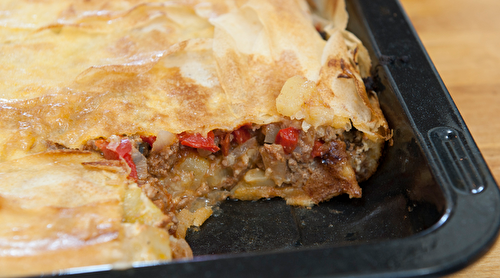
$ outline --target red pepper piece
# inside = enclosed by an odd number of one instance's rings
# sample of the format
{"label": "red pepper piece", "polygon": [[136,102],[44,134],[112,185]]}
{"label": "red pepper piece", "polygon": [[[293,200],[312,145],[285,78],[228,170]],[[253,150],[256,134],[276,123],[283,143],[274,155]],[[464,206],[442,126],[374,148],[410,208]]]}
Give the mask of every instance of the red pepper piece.
{"label": "red pepper piece", "polygon": [[142,141],[147,143],[152,147],[154,143],[156,140],[156,136],[142,136],[141,134],[140,139],[141,137]]}
{"label": "red pepper piece", "polygon": [[311,151],[311,155],[313,158],[316,157],[321,156],[326,153],[326,151],[323,147],[323,145],[325,144],[320,141],[315,141],[312,152]]}
{"label": "red pepper piece", "polygon": [[233,131],[233,134],[238,144],[242,144],[244,143],[251,138],[251,135],[247,127],[245,126],[243,126]]}
{"label": "red pepper piece", "polygon": [[292,127],[288,127],[290,128],[281,129],[278,133],[275,140],[275,143],[278,144],[282,145],[284,150],[286,154],[290,154],[296,147],[297,145],[300,132],[301,131],[297,129]]}
{"label": "red pepper piece", "polygon": [[122,138],[118,146],[110,146],[110,143],[102,139],[95,142],[96,146],[102,151],[105,158],[111,160],[118,160],[123,159],[127,164],[131,170],[129,177],[135,181],[139,180],[138,179],[135,162],[134,164],[131,154],[132,150],[132,146],[130,140],[127,138]]}
{"label": "red pepper piece", "polygon": [[216,144],[215,146],[214,137],[215,139],[214,134],[212,131],[208,132],[207,137],[203,137],[202,135],[198,133],[194,134],[189,134],[185,132],[178,134],[179,142],[180,140],[181,144],[187,146],[195,148],[199,148],[207,150],[212,152],[216,152],[220,149]]}

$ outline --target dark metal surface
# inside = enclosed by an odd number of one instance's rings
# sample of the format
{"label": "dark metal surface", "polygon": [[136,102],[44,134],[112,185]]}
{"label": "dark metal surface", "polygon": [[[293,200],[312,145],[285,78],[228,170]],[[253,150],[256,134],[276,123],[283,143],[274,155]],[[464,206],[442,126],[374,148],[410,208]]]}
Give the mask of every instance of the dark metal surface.
{"label": "dark metal surface", "polygon": [[381,106],[394,132],[394,145],[387,148],[377,173],[362,185],[364,197],[355,201],[343,196],[309,209],[288,207],[279,199],[254,202],[227,201],[214,216],[207,220],[200,230],[189,232],[187,238],[197,256],[193,261],[181,261],[157,265],[139,266],[126,270],[108,270],[80,269],[69,275],[81,277],[138,277],[157,276],[180,277],[289,277],[305,276],[397,277],[445,274],[463,267],[481,255],[496,239],[500,225],[500,193],[496,184],[460,115],[399,4],[394,0],[348,0],[350,18],[349,29],[362,39],[373,59]]}

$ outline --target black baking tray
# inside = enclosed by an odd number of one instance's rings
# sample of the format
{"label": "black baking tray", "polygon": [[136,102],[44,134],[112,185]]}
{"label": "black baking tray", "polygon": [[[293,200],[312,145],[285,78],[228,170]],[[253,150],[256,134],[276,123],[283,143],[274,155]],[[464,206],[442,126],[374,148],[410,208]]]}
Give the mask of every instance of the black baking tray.
{"label": "black baking tray", "polygon": [[374,81],[371,85],[377,90],[382,108],[394,133],[392,146],[387,146],[377,173],[362,185],[363,195],[362,199],[350,199],[344,195],[310,209],[287,206],[281,199],[246,202],[230,200],[223,203],[198,231],[189,231],[187,237],[195,255],[193,260],[149,264],[137,263],[131,268],[120,270],[107,265],[67,270],[59,274],[74,277],[268,277],[381,277],[434,276],[446,274],[462,268],[483,254],[496,239],[500,225],[500,192],[465,124],[400,5],[396,0],[347,0],[350,17],[348,29],[357,35],[369,50],[373,60]]}

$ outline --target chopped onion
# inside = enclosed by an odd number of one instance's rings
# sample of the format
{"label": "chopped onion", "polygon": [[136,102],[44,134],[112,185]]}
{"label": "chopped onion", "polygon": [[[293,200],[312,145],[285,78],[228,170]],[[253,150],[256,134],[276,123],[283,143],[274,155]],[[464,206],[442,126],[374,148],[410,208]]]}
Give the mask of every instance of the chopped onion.
{"label": "chopped onion", "polygon": [[136,168],[138,179],[146,179],[148,175],[147,160],[145,156],[141,153],[134,147],[132,147],[131,156]]}
{"label": "chopped onion", "polygon": [[156,137],[156,141],[153,143],[152,150],[153,153],[162,151],[164,149],[171,146],[175,141],[176,139],[176,135],[170,132],[163,130],[161,130]]}
{"label": "chopped onion", "polygon": [[267,143],[273,144],[280,129],[279,125],[275,124],[270,124],[264,127],[266,136],[265,137],[264,142]]}
{"label": "chopped onion", "polygon": [[244,143],[240,145],[231,151],[225,159],[227,161],[227,165],[224,166],[229,166],[233,165],[236,161],[237,158],[246,153],[249,149],[254,148],[258,148],[258,145],[256,137],[252,137]]}

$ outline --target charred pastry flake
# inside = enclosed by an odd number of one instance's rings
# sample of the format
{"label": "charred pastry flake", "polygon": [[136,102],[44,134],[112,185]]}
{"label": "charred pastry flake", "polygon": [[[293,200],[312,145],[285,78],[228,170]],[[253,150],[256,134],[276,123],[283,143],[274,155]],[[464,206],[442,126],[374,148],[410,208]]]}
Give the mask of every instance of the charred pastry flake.
{"label": "charred pastry flake", "polygon": [[[354,75],[348,68],[345,64],[344,58],[343,60],[341,57],[340,61],[340,65],[343,72],[342,74],[339,74],[338,78],[353,78],[354,76]],[[346,76],[348,77],[343,77]]]}
{"label": "charred pastry flake", "polygon": [[344,78],[349,79],[352,77],[343,73],[340,74],[336,77],[339,78]]}

